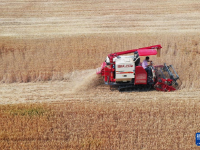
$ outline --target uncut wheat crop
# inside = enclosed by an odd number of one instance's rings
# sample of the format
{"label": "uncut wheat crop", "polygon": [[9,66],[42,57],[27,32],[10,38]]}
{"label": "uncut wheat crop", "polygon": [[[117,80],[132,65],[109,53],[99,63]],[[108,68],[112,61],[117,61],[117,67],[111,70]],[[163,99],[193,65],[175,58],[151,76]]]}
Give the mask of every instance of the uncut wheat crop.
{"label": "uncut wheat crop", "polygon": [[[94,1],[90,0],[69,1],[57,0],[41,0],[29,1],[22,0],[18,1],[0,1],[0,51],[0,149],[7,149],[77,149],[86,150],[90,149],[123,150],[141,149],[152,150],[184,150],[199,149],[195,142],[195,134],[199,132],[200,86],[200,34],[200,5],[199,0],[181,0],[177,1],[171,0],[134,0],[114,0],[98,0]],[[116,89],[110,90],[109,86],[105,85],[102,78],[96,75],[96,70],[110,53],[161,44],[161,57],[149,56],[155,65],[173,65],[180,78],[181,87],[173,92],[159,92],[154,90],[147,92],[120,92]],[[141,61],[145,58],[141,57]]]}

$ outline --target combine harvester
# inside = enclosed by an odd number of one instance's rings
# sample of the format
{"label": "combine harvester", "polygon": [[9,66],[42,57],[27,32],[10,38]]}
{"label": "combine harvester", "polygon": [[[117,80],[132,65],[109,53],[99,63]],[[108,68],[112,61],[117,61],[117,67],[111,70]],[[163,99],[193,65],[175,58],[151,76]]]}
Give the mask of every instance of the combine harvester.
{"label": "combine harvester", "polygon": [[[147,91],[153,88],[154,88],[159,91],[172,91],[176,90],[180,86],[177,81],[179,77],[174,69],[172,65],[168,66],[166,64],[157,66],[153,66],[153,65],[152,61],[149,67],[151,70],[151,74],[147,76],[147,73],[145,69],[141,66],[140,60],[140,56],[144,56],[157,55],[159,58],[160,56],[161,45],[155,45],[153,46],[152,46],[136,49],[109,54],[106,59],[105,62],[102,63],[101,67],[97,68],[97,69],[96,73],[102,76],[106,85],[110,85],[110,89],[114,86],[118,87],[119,91],[134,90],[145,90]],[[133,55],[125,56],[120,56],[126,54],[131,54],[129,53],[133,53]]]}

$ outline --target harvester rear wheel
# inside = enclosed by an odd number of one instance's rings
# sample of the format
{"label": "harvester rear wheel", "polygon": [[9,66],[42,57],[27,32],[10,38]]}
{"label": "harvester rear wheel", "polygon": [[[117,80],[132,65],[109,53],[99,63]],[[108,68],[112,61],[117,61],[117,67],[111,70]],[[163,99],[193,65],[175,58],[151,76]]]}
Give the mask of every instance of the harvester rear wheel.
{"label": "harvester rear wheel", "polygon": [[152,89],[152,85],[147,85],[146,90],[146,91],[150,91]]}

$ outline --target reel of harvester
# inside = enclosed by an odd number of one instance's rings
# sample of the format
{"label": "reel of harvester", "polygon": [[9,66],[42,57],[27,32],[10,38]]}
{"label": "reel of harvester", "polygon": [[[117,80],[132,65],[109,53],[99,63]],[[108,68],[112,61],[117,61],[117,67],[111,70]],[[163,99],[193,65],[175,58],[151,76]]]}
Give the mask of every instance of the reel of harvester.
{"label": "reel of harvester", "polygon": [[181,82],[178,75],[175,70],[173,66],[171,65],[168,66],[166,64],[159,66],[155,66],[155,71],[157,79],[157,83],[154,86],[155,89],[159,91],[173,91],[179,89],[180,85],[181,87]]}

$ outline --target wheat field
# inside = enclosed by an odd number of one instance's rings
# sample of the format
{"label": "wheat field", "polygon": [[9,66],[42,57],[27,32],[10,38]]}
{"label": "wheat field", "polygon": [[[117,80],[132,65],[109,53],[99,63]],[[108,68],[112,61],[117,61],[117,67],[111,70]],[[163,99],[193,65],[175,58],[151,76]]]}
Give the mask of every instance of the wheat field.
{"label": "wheat field", "polygon": [[[161,150],[184,149],[189,150],[198,148],[195,143],[195,134],[200,131],[200,97],[200,57],[200,4],[199,0],[188,1],[184,0],[133,0],[109,0],[105,1],[101,0],[81,0],[77,1],[63,0],[38,0],[30,1],[26,0],[10,1],[0,0],[0,129],[0,149],[104,149],[108,150],[156,149]],[[120,92],[116,90],[112,90],[104,84],[102,78],[95,74],[95,68],[99,67],[109,53],[150,46],[162,44],[161,57],[150,56],[156,66],[165,63],[172,64],[180,77],[182,83],[180,89],[169,93],[155,91],[143,92]]]}

